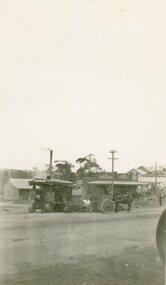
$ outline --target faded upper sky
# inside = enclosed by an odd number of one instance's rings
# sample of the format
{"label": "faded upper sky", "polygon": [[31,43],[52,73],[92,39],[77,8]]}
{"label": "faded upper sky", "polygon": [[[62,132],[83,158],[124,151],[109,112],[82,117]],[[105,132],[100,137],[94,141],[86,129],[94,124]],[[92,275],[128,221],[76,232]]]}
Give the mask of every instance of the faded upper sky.
{"label": "faded upper sky", "polygon": [[119,159],[116,163],[115,170],[127,170],[140,164],[151,165],[157,160],[159,164],[166,164],[166,42],[165,38],[166,24],[165,12],[166,8],[165,0],[55,0],[5,0],[0,3],[0,124],[1,137],[0,142],[0,168],[11,168],[30,169],[34,166],[43,168],[49,159],[49,153],[43,150],[48,147],[54,150],[54,159],[65,159],[74,163],[75,159],[90,153],[94,153],[98,161],[104,169],[111,169],[111,161],[107,159],[109,150],[116,149]]}

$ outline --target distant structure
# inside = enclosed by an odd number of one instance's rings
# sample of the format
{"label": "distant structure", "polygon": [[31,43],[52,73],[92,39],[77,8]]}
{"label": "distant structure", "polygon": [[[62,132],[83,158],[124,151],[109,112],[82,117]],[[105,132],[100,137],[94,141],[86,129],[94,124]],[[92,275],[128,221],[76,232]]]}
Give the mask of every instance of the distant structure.
{"label": "distant structure", "polygon": [[[109,174],[103,173],[105,174],[99,174],[97,178],[96,179],[91,177],[86,177],[83,179],[82,196],[86,200],[92,193],[98,197],[103,195],[109,192],[111,192],[112,179],[111,174],[113,173],[107,173]],[[120,173],[114,172],[114,182],[113,180],[114,186],[114,195],[118,192],[122,194],[126,194],[128,191],[131,195],[137,192],[138,187],[143,186],[147,183],[138,181],[138,180],[137,176],[136,176],[131,173]]]}
{"label": "distant structure", "polygon": [[4,191],[4,199],[7,200],[13,200],[11,201],[18,200],[29,200],[30,198],[30,191],[32,188],[32,186],[29,186],[29,181],[33,179],[9,179],[7,183],[5,184]]}
{"label": "distant structure", "polygon": [[[166,191],[166,168],[164,167],[159,166],[156,171],[154,167],[139,166],[141,167],[131,169],[131,170],[127,172],[131,174],[136,176],[139,182],[144,182],[145,184],[141,187],[140,188],[140,192],[144,193],[147,192],[150,194],[157,194],[156,191],[158,191],[162,188],[163,189]],[[157,190],[156,189],[157,187]]]}

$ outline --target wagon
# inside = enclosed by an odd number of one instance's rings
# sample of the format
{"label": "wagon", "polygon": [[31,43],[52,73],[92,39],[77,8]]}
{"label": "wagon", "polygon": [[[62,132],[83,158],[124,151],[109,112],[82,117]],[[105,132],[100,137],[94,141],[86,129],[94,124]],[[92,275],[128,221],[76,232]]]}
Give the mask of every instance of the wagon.
{"label": "wagon", "polygon": [[91,206],[90,210],[91,212],[100,211],[104,213],[108,213],[109,214],[114,212],[114,211],[118,212],[120,207],[121,207],[122,209],[121,204],[127,204],[127,210],[130,211],[132,202],[134,199],[135,198],[134,195],[131,195],[126,194],[122,195],[117,195],[112,198],[110,195],[104,195],[101,197],[90,197],[91,202]]}
{"label": "wagon", "polygon": [[112,181],[109,179],[102,179],[100,180],[91,181],[85,180],[84,183],[84,196],[91,201],[91,211],[99,211],[105,213],[111,213],[115,211],[117,212],[120,210],[125,210],[124,204],[125,205],[127,205],[127,210],[130,211],[132,202],[137,196],[137,189],[136,189],[138,185],[142,185],[142,183],[137,181],[125,181],[121,180],[117,181],[114,181],[114,186],[112,190]]}

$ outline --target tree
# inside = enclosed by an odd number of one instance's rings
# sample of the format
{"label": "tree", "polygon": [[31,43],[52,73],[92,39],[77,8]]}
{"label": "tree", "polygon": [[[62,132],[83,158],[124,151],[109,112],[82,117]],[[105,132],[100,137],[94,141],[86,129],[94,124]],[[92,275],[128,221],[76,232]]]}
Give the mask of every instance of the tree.
{"label": "tree", "polygon": [[34,166],[32,169],[32,173],[33,177],[37,176],[41,173],[40,172],[39,168]]}
{"label": "tree", "polygon": [[59,161],[55,161],[55,176],[61,179],[67,180],[71,180],[74,181],[75,179],[75,174],[72,170],[72,168],[75,166],[73,165],[69,162],[64,160],[57,160]]}
{"label": "tree", "polygon": [[76,164],[77,162],[79,165],[79,167],[77,171],[77,174],[79,178],[83,178],[85,176],[96,176],[97,173],[101,172],[101,169],[96,160],[93,154],[90,154],[84,157],[81,157],[76,160]]}
{"label": "tree", "polygon": [[2,176],[1,179],[3,187],[6,183],[7,183],[9,179],[9,175],[8,170],[7,172],[6,170],[2,172]]}
{"label": "tree", "polygon": [[34,177],[33,176],[33,174],[31,170],[21,170],[14,169],[10,170],[10,178],[17,178],[21,179],[22,178],[26,179]]}

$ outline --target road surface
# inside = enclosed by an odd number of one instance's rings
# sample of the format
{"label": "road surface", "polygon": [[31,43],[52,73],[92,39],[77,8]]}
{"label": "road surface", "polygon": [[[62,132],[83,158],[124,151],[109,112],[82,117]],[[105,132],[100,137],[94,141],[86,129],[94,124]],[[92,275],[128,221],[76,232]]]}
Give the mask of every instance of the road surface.
{"label": "road surface", "polygon": [[106,215],[98,213],[73,213],[69,214],[61,213],[35,213],[31,214],[27,213],[27,205],[18,205],[5,203],[1,203],[0,220],[0,284],[9,285],[9,284],[44,285],[122,285],[164,285],[164,270],[156,249],[155,232],[159,217],[164,207],[160,207],[144,209],[133,209],[130,213],[124,212],[114,213],[110,215]]}

